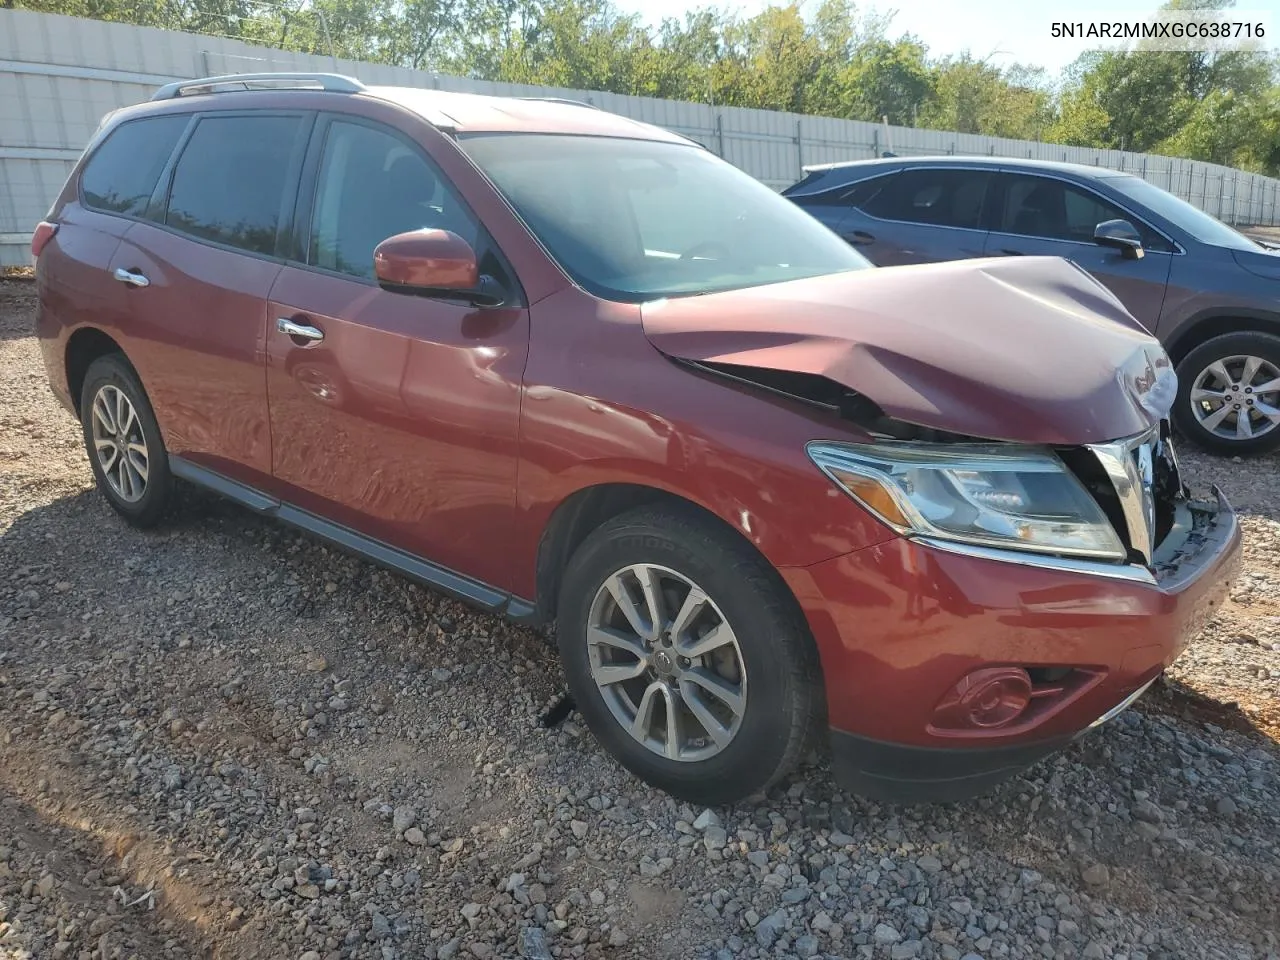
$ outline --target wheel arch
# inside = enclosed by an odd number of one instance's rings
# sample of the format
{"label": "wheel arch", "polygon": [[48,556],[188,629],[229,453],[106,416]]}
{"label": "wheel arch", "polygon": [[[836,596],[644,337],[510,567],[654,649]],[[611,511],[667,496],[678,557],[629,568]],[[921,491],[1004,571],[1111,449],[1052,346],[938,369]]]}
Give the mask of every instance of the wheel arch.
{"label": "wheel arch", "polygon": [[67,388],[77,416],[81,415],[80,404],[85,377],[91,364],[101,357],[117,353],[128,363],[127,356],[119,343],[108,334],[97,328],[85,326],[78,329],[71,334],[66,345],[64,358]]}
{"label": "wheel arch", "polygon": [[1280,314],[1262,310],[1247,309],[1207,310],[1183,323],[1172,338],[1164,346],[1175,367],[1190,353],[1203,344],[1219,336],[1233,333],[1252,332],[1280,336]]}
{"label": "wheel arch", "polygon": [[712,510],[688,498],[659,487],[633,483],[600,483],[578,489],[563,500],[552,513],[540,536],[536,564],[536,596],[533,620],[544,624],[553,620],[563,574],[575,551],[592,532],[613,518],[637,507],[668,505],[675,510],[693,512],[748,547],[776,576],[777,582],[799,614],[802,608],[784,579],[754,543]]}

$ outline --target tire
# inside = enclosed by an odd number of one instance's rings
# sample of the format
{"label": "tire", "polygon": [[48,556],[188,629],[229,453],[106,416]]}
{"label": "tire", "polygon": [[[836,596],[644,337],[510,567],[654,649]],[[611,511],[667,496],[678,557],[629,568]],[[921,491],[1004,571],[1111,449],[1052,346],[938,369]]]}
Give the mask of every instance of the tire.
{"label": "tire", "polygon": [[[110,354],[94,360],[87,370],[80,398],[81,423],[86,449],[98,488],[111,506],[132,525],[142,528],[154,526],[160,521],[172,499],[174,482],[169,470],[167,454],[153,410],[135,372],[121,354]],[[114,428],[115,413],[132,409],[132,417],[125,414],[125,434]],[[128,403],[128,408],[119,405],[121,396]],[[110,448],[101,444],[114,443],[114,458]],[[119,435],[127,438],[118,443],[114,442]],[[120,459],[126,456],[130,459],[127,464]]]}
{"label": "tire", "polygon": [[[1253,385],[1263,385],[1280,376],[1280,336],[1248,331],[1217,336],[1192,350],[1177,366],[1179,386],[1172,419],[1182,435],[1204,449],[1217,454],[1247,456],[1261,454],[1280,447],[1280,423],[1271,424],[1258,408],[1280,409],[1280,388],[1264,394],[1253,393]],[[1192,400],[1192,392],[1199,388],[1230,397],[1230,402]],[[1255,358],[1258,371],[1248,384],[1241,382],[1244,358]],[[1210,367],[1220,362],[1237,389],[1233,390],[1221,377],[1212,373]],[[1237,433],[1236,425],[1242,412],[1249,416],[1249,436]],[[1215,424],[1212,416],[1226,406],[1225,420]],[[1234,409],[1237,397],[1241,402],[1239,412]],[[1196,413],[1200,409],[1206,422]]]}
{"label": "tire", "polygon": [[[563,664],[576,705],[598,740],[623,766],[648,783],[680,799],[703,805],[728,804],[761,792],[790,772],[810,747],[820,727],[824,703],[818,654],[800,611],[778,574],[748,545],[698,512],[677,507],[641,507],[608,521],[586,538],[568,563],[558,599],[557,638]],[[639,664],[639,657],[606,643],[589,641],[588,626],[612,622],[610,636],[638,634],[606,585],[639,588],[640,571],[655,569],[663,599],[663,623],[672,625],[695,586],[708,598],[679,636],[690,642],[709,643],[711,633],[721,645],[703,656],[685,661],[661,638],[647,650],[649,669],[637,679],[598,684],[592,669],[621,665],[625,673]],[[623,723],[641,712],[646,690],[659,680],[680,693],[675,712],[689,741],[686,758],[672,759],[659,742],[642,743]],[[712,729],[699,721],[688,704],[696,700],[729,737],[723,745],[712,736],[692,736]],[[653,741],[665,739],[668,698],[653,694]],[[733,689],[735,676],[742,695],[740,717],[705,685],[708,674],[718,689]],[[652,621],[639,589],[626,590],[645,624]],[[722,623],[728,625],[734,644],[723,644]],[[662,676],[663,663],[678,674]]]}

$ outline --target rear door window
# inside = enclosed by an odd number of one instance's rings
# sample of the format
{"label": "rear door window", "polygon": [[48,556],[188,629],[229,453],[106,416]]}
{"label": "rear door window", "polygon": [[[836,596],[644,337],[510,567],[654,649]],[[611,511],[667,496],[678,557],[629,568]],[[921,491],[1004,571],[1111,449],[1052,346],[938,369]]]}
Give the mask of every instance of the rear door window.
{"label": "rear door window", "polygon": [[866,213],[877,218],[946,227],[978,229],[991,178],[989,171],[962,169],[909,169],[886,181],[884,186],[855,204]]}
{"label": "rear door window", "polygon": [[175,168],[164,222],[171,227],[198,238],[266,255],[274,255],[278,230],[289,209],[293,173],[301,146],[304,117],[271,115],[249,116],[203,116],[189,139]]}
{"label": "rear door window", "polygon": [[96,210],[133,216],[143,216],[161,173],[190,119],[189,115],[172,115],[127,121],[114,129],[88,159],[81,176],[81,188],[84,205]]}

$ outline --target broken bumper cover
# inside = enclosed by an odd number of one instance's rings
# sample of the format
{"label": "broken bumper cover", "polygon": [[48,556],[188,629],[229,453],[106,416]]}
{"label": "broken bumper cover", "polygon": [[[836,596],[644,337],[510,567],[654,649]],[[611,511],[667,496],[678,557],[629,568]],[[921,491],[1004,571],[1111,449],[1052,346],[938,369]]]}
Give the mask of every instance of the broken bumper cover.
{"label": "broken bumper cover", "polygon": [[[838,780],[863,795],[897,802],[961,800],[982,793],[1108,719],[1136,700],[1180,653],[1223,598],[1239,566],[1240,530],[1233,510],[1216,490],[1216,501],[1182,504],[1178,525],[1157,551],[1153,578],[1113,579],[1082,572],[1046,569],[1010,560],[966,556],[899,539],[802,570],[783,571],[805,610],[821,651],[825,673],[834,772]],[[973,671],[994,666],[1083,669],[1097,676],[1030,720],[997,729],[940,730],[933,723],[936,706],[954,685]]]}

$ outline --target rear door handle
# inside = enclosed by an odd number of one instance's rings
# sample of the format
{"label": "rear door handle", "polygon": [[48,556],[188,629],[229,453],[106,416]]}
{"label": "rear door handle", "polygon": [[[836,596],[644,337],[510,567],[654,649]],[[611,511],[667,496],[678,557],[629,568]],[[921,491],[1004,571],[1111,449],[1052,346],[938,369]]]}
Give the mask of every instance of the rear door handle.
{"label": "rear door handle", "polygon": [[282,317],[277,319],[277,330],[281,333],[285,334],[296,340],[303,340],[313,342],[321,342],[324,338],[323,331],[314,326],[297,323],[287,318]]}
{"label": "rear door handle", "polygon": [[849,244],[856,245],[865,245],[875,242],[875,237],[871,234],[861,230],[856,230],[845,234],[844,237]]}
{"label": "rear door handle", "polygon": [[135,287],[142,288],[149,286],[150,281],[145,275],[138,271],[134,271],[119,267],[113,271],[114,279]]}

